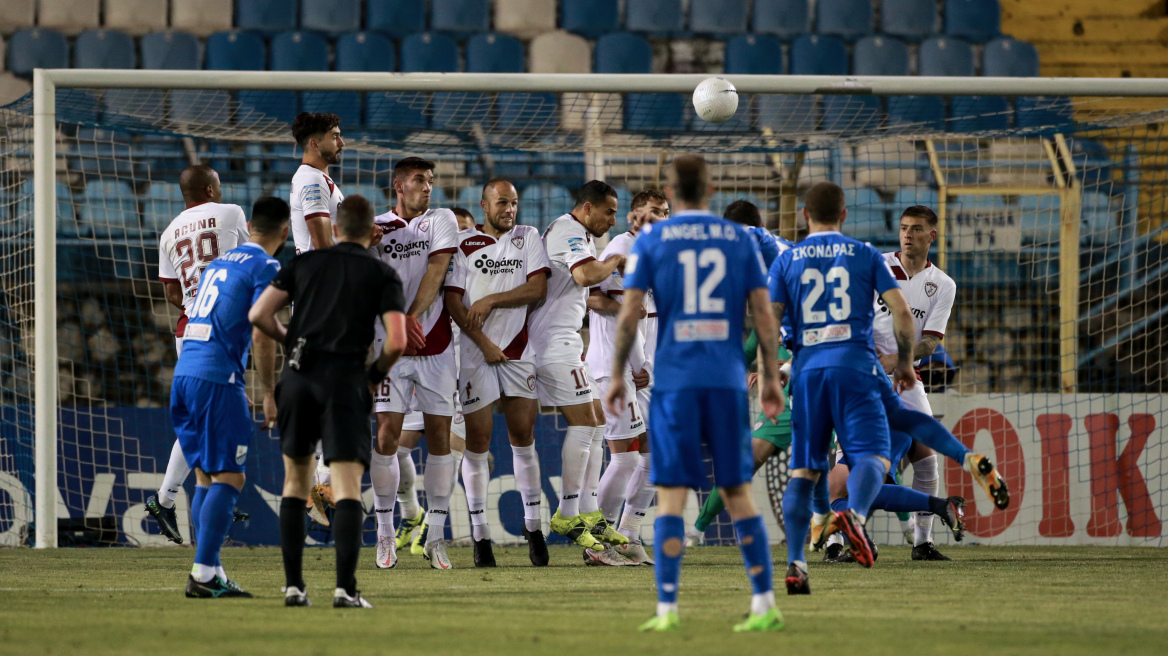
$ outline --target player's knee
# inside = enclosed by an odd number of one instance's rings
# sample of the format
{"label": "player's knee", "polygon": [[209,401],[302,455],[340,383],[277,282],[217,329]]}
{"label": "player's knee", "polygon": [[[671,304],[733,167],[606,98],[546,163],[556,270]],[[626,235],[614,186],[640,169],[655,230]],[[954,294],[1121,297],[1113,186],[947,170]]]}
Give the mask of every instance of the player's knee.
{"label": "player's knee", "polygon": [[807,479],[813,482],[817,482],[821,474],[821,471],[803,468],[802,468],[793,470],[791,474],[792,478],[800,478]]}

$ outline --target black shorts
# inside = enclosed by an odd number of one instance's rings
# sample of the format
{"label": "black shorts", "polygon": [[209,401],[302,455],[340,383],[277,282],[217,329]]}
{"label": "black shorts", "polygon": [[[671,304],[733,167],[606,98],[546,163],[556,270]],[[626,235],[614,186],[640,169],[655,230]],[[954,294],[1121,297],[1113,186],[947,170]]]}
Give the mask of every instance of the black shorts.
{"label": "black shorts", "polygon": [[369,468],[372,436],[370,418],[373,400],[367,384],[364,363],[359,359],[319,357],[309,366],[304,366],[298,371],[285,368],[275,389],[282,454],[295,458],[314,454],[317,441],[321,442],[325,465],[334,461],[359,461]]}

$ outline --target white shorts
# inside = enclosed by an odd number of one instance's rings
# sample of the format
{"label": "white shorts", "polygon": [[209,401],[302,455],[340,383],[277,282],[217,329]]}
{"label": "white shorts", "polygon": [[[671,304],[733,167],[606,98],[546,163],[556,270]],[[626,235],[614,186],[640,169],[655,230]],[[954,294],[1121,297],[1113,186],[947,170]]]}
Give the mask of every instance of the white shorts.
{"label": "white shorts", "polygon": [[582,361],[575,364],[559,363],[549,363],[536,367],[536,390],[539,401],[543,406],[563,407],[591,403],[593,398],[591,381],[587,366]]}
{"label": "white shorts", "polygon": [[181,356],[182,345],[183,343],[183,338],[175,336],[176,355]]}
{"label": "white shorts", "polygon": [[[629,394],[628,399],[619,415],[610,415],[605,411],[606,421],[604,436],[607,440],[623,440],[635,438],[645,432],[646,426],[637,394]],[[603,399],[606,395],[612,378],[605,377],[596,380],[596,392]],[[625,375],[626,393],[634,389],[631,373]]]}
{"label": "white shorts", "polygon": [[431,356],[403,356],[389,372],[390,392],[388,397],[380,395],[375,399],[374,410],[378,412],[391,412],[407,414],[414,408],[426,414],[452,417],[455,411],[454,400],[457,384],[455,357],[452,348],[445,353]]}
{"label": "white shorts", "polygon": [[459,405],[451,421],[450,434],[464,440],[466,439],[466,425],[461,405]]}
{"label": "white shorts", "polygon": [[[404,417],[402,428],[402,432],[409,431],[424,432],[424,417],[422,411],[411,411]],[[451,434],[459,437],[465,440],[465,424],[461,407],[456,403],[455,413],[452,419],[451,426]]]}
{"label": "white shorts", "polygon": [[637,391],[636,395],[639,406],[642,413],[641,417],[644,421],[645,424],[643,432],[647,432],[648,428],[648,410],[650,406],[651,395],[652,387],[650,386]]}
{"label": "white shorts", "polygon": [[534,363],[521,360],[512,360],[498,364],[485,364],[461,369],[459,381],[459,398],[464,412],[472,413],[492,404],[502,396],[536,399],[536,369]]}
{"label": "white shorts", "polygon": [[424,424],[423,413],[419,411],[410,411],[404,418],[402,427],[402,431],[411,431],[422,432],[424,429]]}
{"label": "white shorts", "polygon": [[918,380],[913,388],[904,391],[900,393],[900,399],[907,408],[927,414],[931,417],[933,414],[922,382]]}

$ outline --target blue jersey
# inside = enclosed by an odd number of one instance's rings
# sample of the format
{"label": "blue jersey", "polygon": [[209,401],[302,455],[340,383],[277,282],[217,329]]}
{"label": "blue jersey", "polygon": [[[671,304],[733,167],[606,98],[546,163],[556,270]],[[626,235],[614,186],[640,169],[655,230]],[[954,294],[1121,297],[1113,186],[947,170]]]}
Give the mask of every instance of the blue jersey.
{"label": "blue jersey", "polygon": [[748,294],[753,290],[766,287],[765,275],[755,239],[741,227],[704,212],[679,212],[663,223],[645,226],[634,245],[625,267],[625,289],[652,290],[658,313],[658,343],[654,369],[655,390],[664,392],[704,388],[724,388],[745,390],[746,367],[742,348],[744,316]]}
{"label": "blue jersey", "polygon": [[208,265],[200,278],[199,290],[190,315],[183,341],[183,348],[174,372],[175,377],[186,376],[221,384],[242,384],[252,337],[252,327],[248,319],[249,310],[280,269],[279,262],[270,256],[257,244],[248,242],[224,254]]}
{"label": "blue jersey", "polygon": [[871,246],[833,231],[812,233],[800,243],[785,251],[774,261],[769,273],[769,287],[772,301],[784,304],[784,325],[788,327],[793,345],[795,374],[807,368],[844,367],[871,372],[878,362],[872,339],[872,327],[874,316],[872,298],[898,286],[880,253]]}
{"label": "blue jersey", "polygon": [[747,227],[746,229],[754,238],[761,254],[765,269],[769,270],[770,266],[780,253],[780,248],[778,239],[768,230],[762,227]]}

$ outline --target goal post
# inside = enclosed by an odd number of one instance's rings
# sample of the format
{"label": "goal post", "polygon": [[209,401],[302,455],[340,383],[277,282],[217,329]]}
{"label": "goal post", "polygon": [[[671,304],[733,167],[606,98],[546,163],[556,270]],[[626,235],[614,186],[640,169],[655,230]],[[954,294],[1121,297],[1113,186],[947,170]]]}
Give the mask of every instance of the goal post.
{"label": "goal post", "polygon": [[[1168,358],[1150,341],[1162,333],[1160,308],[1140,306],[1140,317],[1122,325],[1109,298],[1118,295],[1125,310],[1159,291],[1168,260],[1161,252],[1165,185],[1150,173],[1159,154],[1159,124],[1168,122],[1168,80],[1093,78],[971,78],[727,75],[743,99],[734,127],[701,125],[687,117],[683,128],[664,131],[632,124],[628,109],[683,101],[706,75],[494,74],[37,69],[34,73],[31,118],[32,390],[25,402],[33,406],[36,548],[57,547],[58,508],[89,517],[100,504],[63,501],[58,487],[61,419],[58,340],[62,327],[58,304],[59,124],[226,141],[258,161],[239,165],[250,176],[277,146],[292,154],[286,121],[217,92],[309,92],[313,94],[364,94],[366,108],[393,103],[425,118],[425,127],[398,130],[392,137],[343,125],[352,150],[370,156],[356,180],[381,184],[388,160],[410,152],[437,153],[461,166],[447,187],[465,189],[512,162],[577,171],[575,179],[604,178],[630,192],[663,183],[665,164],[674,152],[709,154],[722,200],[745,194],[758,200],[768,226],[796,236],[800,189],[821,178],[841,182],[873,220],[893,232],[901,199],[932,198],[940,218],[936,260],[963,285],[981,288],[950,321],[960,393],[939,398],[946,425],[971,445],[991,449],[1020,483],[1021,518],[973,511],[975,534],[1014,543],[1162,544],[1160,519],[1168,505],[1168,445],[1142,422],[1168,422]],[[1065,123],[955,131],[959,97],[1065,99]],[[1108,189],[1090,192],[1115,229],[1084,252],[1084,163]],[[915,98],[940,98],[953,106],[940,125],[889,120],[892,103]],[[1114,354],[1125,383],[1083,381],[1084,353]],[[1110,156],[1078,153],[1078,141],[1095,138],[1147,151],[1148,166],[1112,149]],[[183,120],[157,106],[164,92],[189,91],[201,115]],[[108,165],[92,175],[118,180],[137,192],[159,181]],[[90,118],[58,112],[62,103],[95,103],[102,93],[106,99]],[[1007,247],[984,235],[999,217],[1008,224]],[[1010,278],[1002,299],[988,296],[1005,262]],[[533,198],[531,207],[560,208],[568,198],[561,196]],[[129,90],[131,110],[118,110],[109,99],[116,90]],[[1033,221],[1028,246],[1018,244],[1022,212]],[[153,265],[132,254],[108,257],[143,269]],[[248,182],[249,190],[283,195],[286,187]],[[1090,527],[1057,531],[1088,515]],[[1065,416],[1072,427],[1059,433],[1052,418]],[[106,149],[98,157],[118,157],[121,141]],[[9,211],[15,221],[24,206],[16,199]],[[493,121],[475,120],[478,112],[497,112]],[[963,490],[951,469],[950,493]],[[0,497],[0,524],[6,506],[19,503]],[[475,104],[479,94],[492,96],[491,105]],[[574,157],[567,165],[554,159],[565,152]],[[216,152],[187,150],[189,159]],[[1030,436],[1019,440],[1015,429],[1023,425]],[[214,104],[230,103],[220,119]]]}

